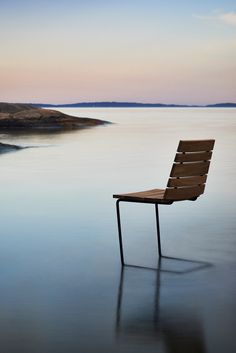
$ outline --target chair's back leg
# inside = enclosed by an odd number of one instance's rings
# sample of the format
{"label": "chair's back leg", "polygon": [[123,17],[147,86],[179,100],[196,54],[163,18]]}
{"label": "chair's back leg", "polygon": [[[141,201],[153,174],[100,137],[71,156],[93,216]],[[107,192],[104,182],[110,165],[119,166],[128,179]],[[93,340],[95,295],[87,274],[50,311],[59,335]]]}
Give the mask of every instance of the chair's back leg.
{"label": "chair's back leg", "polygon": [[118,199],[116,202],[117,219],[118,229],[119,242],[120,252],[120,257],[122,266],[124,266],[124,257],[123,250],[122,235],[121,226],[120,213],[119,204],[120,200]]}
{"label": "chair's back leg", "polygon": [[156,218],[157,235],[158,247],[158,251],[159,257],[162,257],[161,245],[160,232],[159,214],[158,208],[158,204],[155,204]]}

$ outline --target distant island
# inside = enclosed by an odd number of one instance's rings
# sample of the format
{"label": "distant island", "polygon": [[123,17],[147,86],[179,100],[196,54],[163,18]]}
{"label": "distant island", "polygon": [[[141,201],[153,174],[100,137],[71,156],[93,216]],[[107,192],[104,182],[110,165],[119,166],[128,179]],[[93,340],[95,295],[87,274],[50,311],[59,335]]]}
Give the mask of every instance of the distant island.
{"label": "distant island", "polygon": [[48,130],[52,131],[65,130],[79,129],[104,124],[105,121],[94,119],[70,116],[61,112],[49,109],[43,109],[34,105],[26,104],[0,103],[0,130],[41,130]]}
{"label": "distant island", "polygon": [[173,104],[151,103],[126,102],[113,102],[105,101],[103,102],[86,102],[66,104],[44,104],[46,103],[38,104],[32,104],[36,107],[55,108],[88,108],[92,107],[97,108],[148,108],[186,108],[236,108],[236,103],[221,103],[205,105],[188,105],[182,104],[184,105]]}

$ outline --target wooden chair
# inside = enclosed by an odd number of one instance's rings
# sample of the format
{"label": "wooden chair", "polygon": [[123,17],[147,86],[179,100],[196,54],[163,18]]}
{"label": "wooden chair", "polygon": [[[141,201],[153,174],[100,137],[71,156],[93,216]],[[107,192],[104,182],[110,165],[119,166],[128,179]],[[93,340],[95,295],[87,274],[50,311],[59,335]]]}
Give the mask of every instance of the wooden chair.
{"label": "wooden chair", "polygon": [[205,185],[206,181],[215,140],[211,139],[207,140],[180,140],[177,151],[166,188],[164,189],[154,189],[145,191],[123,194],[117,194],[113,195],[113,198],[117,198],[116,205],[117,215],[118,231],[120,251],[121,264],[125,266],[123,249],[121,225],[119,202],[126,202],[147,203],[155,205],[157,231],[158,251],[159,257],[162,257],[160,231],[158,205],[160,204],[169,205],[177,201],[182,201],[186,200],[195,201],[200,195],[204,193]]}

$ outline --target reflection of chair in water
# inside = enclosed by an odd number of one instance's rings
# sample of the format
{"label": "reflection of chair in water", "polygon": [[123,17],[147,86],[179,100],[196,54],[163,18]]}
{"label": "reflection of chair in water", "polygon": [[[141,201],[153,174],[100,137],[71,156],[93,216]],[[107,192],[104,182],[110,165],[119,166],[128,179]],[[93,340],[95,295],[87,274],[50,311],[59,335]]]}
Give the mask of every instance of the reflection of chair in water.
{"label": "reflection of chair in water", "polygon": [[114,198],[118,198],[116,203],[120,252],[121,262],[124,266],[124,259],[121,227],[119,203],[121,202],[130,202],[155,204],[157,230],[158,248],[158,252],[160,257],[162,256],[161,247],[160,231],[159,220],[158,205],[163,204],[168,205],[174,203],[172,202],[187,200],[195,201],[204,191],[211,158],[215,140],[189,140],[185,141],[181,140],[179,143],[173,166],[172,167],[169,180],[166,189],[155,189],[133,193],[112,195]]}
{"label": "reflection of chair in water", "polygon": [[[122,267],[121,271],[118,295],[117,299],[116,322],[115,330],[116,338],[119,342],[135,342],[136,345],[139,342],[148,342],[149,346],[154,345],[155,349],[153,351],[157,352],[176,353],[205,353],[204,334],[200,319],[198,309],[194,311],[193,306],[194,299],[192,293],[183,300],[181,297],[176,296],[175,292],[170,293],[168,288],[168,295],[161,298],[162,287],[161,286],[161,271],[154,271],[141,270],[138,277],[135,268],[126,267]],[[153,287],[153,274],[157,280]],[[151,290],[154,290],[153,299],[150,295]],[[140,280],[145,284],[140,287]],[[190,300],[190,305],[184,301]],[[150,286],[147,284],[150,279]]]}

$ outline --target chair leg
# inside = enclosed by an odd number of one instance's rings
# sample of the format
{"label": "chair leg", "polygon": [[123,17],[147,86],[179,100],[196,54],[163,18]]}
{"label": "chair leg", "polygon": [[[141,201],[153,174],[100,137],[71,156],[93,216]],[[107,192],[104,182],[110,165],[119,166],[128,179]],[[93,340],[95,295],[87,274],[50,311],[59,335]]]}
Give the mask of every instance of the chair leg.
{"label": "chair leg", "polygon": [[[119,204],[121,200],[118,199],[116,202],[117,219],[118,229],[119,244],[120,250],[120,257],[122,266],[124,266],[125,265],[124,260],[123,246],[122,235],[121,224],[120,215],[120,211]],[[158,251],[159,257],[162,257],[161,244],[160,232],[159,213],[158,208],[158,204],[155,204],[156,219],[157,235],[158,247]]]}
{"label": "chair leg", "polygon": [[124,256],[123,251],[122,234],[121,228],[120,213],[119,204],[120,200],[118,199],[116,202],[117,219],[118,229],[119,242],[120,252],[120,257],[122,266],[124,266]]}
{"label": "chair leg", "polygon": [[158,247],[158,251],[159,257],[162,257],[161,244],[160,232],[160,228],[159,217],[158,204],[155,204],[156,218],[157,235]]}

